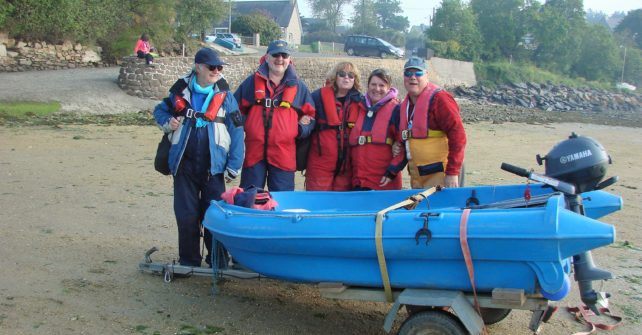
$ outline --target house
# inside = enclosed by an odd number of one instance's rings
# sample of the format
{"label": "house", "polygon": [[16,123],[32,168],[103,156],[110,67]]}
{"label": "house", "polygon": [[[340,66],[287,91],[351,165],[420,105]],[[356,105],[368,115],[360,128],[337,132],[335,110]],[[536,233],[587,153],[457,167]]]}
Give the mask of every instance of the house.
{"label": "house", "polygon": [[[290,44],[294,46],[300,45],[303,32],[297,0],[240,1],[232,1],[231,21],[233,22],[239,15],[248,15],[257,12],[270,16],[278,24],[281,29],[281,38],[285,40]],[[215,25],[215,29],[226,28],[229,26],[229,16],[221,22]]]}

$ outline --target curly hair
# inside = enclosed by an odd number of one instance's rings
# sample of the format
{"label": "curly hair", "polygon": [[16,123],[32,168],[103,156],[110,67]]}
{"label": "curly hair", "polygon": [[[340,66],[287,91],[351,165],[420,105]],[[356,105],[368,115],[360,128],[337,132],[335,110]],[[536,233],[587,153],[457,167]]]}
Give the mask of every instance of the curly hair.
{"label": "curly hair", "polygon": [[349,62],[340,62],[333,67],[326,75],[326,83],[332,86],[336,94],[338,88],[336,82],[337,75],[339,71],[352,72],[354,75],[354,84],[353,88],[357,90],[357,91],[361,91],[360,77],[360,73],[357,67],[353,63]]}

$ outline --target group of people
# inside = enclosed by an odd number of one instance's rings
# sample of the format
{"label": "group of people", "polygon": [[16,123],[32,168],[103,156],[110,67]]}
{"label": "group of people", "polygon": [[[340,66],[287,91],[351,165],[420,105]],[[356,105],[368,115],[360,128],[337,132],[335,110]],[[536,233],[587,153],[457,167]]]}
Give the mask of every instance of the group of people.
{"label": "group of people", "polygon": [[[328,73],[325,86],[311,93],[297,74],[287,42],[279,40],[271,42],[255,73],[246,78],[232,95],[223,73],[224,63],[215,51],[205,47],[196,53],[192,72],[179,80],[171,87],[169,96],[156,106],[154,116],[159,126],[171,136],[169,163],[174,180],[174,210],[178,227],[180,265],[201,266],[200,236],[204,236],[204,244],[211,256],[211,234],[200,226],[210,200],[220,200],[226,184],[240,175],[240,187],[266,187],[271,191],[293,191],[296,168],[296,142],[307,137],[310,141],[305,178],[305,190],[310,191],[392,190],[402,188],[402,171],[407,165],[412,188],[425,188],[433,186],[457,187],[464,156],[466,138],[457,103],[448,92],[429,82],[426,63],[422,58],[412,57],[405,63],[403,77],[407,95],[401,102],[397,99],[398,91],[393,87],[390,74],[384,68],[370,72],[363,95],[359,69],[351,62],[340,62]],[[204,258],[210,266],[210,255]]]}

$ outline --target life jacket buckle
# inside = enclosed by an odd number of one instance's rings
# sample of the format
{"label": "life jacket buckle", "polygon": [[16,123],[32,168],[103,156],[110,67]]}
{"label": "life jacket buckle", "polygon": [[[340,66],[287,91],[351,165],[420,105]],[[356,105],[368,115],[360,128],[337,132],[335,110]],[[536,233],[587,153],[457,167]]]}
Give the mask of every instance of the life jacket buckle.
{"label": "life jacket buckle", "polygon": [[195,113],[195,112],[192,108],[188,108],[185,114],[185,117],[188,118],[193,118]]}
{"label": "life jacket buckle", "polygon": [[401,137],[404,141],[409,139],[410,137],[410,130],[403,130],[401,133]]}
{"label": "life jacket buckle", "polygon": [[359,136],[358,139],[358,143],[359,145],[363,145],[366,144],[366,136]]}
{"label": "life jacket buckle", "polygon": [[272,106],[272,100],[270,98],[266,98],[264,101],[264,106],[267,108],[271,108]]}

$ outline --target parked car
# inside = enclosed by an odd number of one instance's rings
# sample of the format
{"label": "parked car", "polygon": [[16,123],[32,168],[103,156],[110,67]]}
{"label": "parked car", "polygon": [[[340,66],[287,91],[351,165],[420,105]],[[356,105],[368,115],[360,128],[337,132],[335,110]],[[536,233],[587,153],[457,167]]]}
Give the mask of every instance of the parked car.
{"label": "parked car", "polygon": [[240,39],[236,38],[239,42],[235,42],[235,34],[223,33],[217,33],[213,35],[207,35],[204,40],[204,42],[209,43],[214,43],[222,46],[228,49],[232,50],[241,48]]}
{"label": "parked car", "polygon": [[344,46],[344,50],[348,55],[363,56],[374,56],[384,58],[388,55],[397,58],[403,58],[405,54],[403,50],[394,46],[386,41],[376,37],[361,35],[351,35],[346,38]]}
{"label": "parked car", "polygon": [[218,38],[230,41],[233,43],[234,43],[235,47],[240,48],[241,48],[241,40],[236,34],[230,33],[217,33],[214,35]]}

